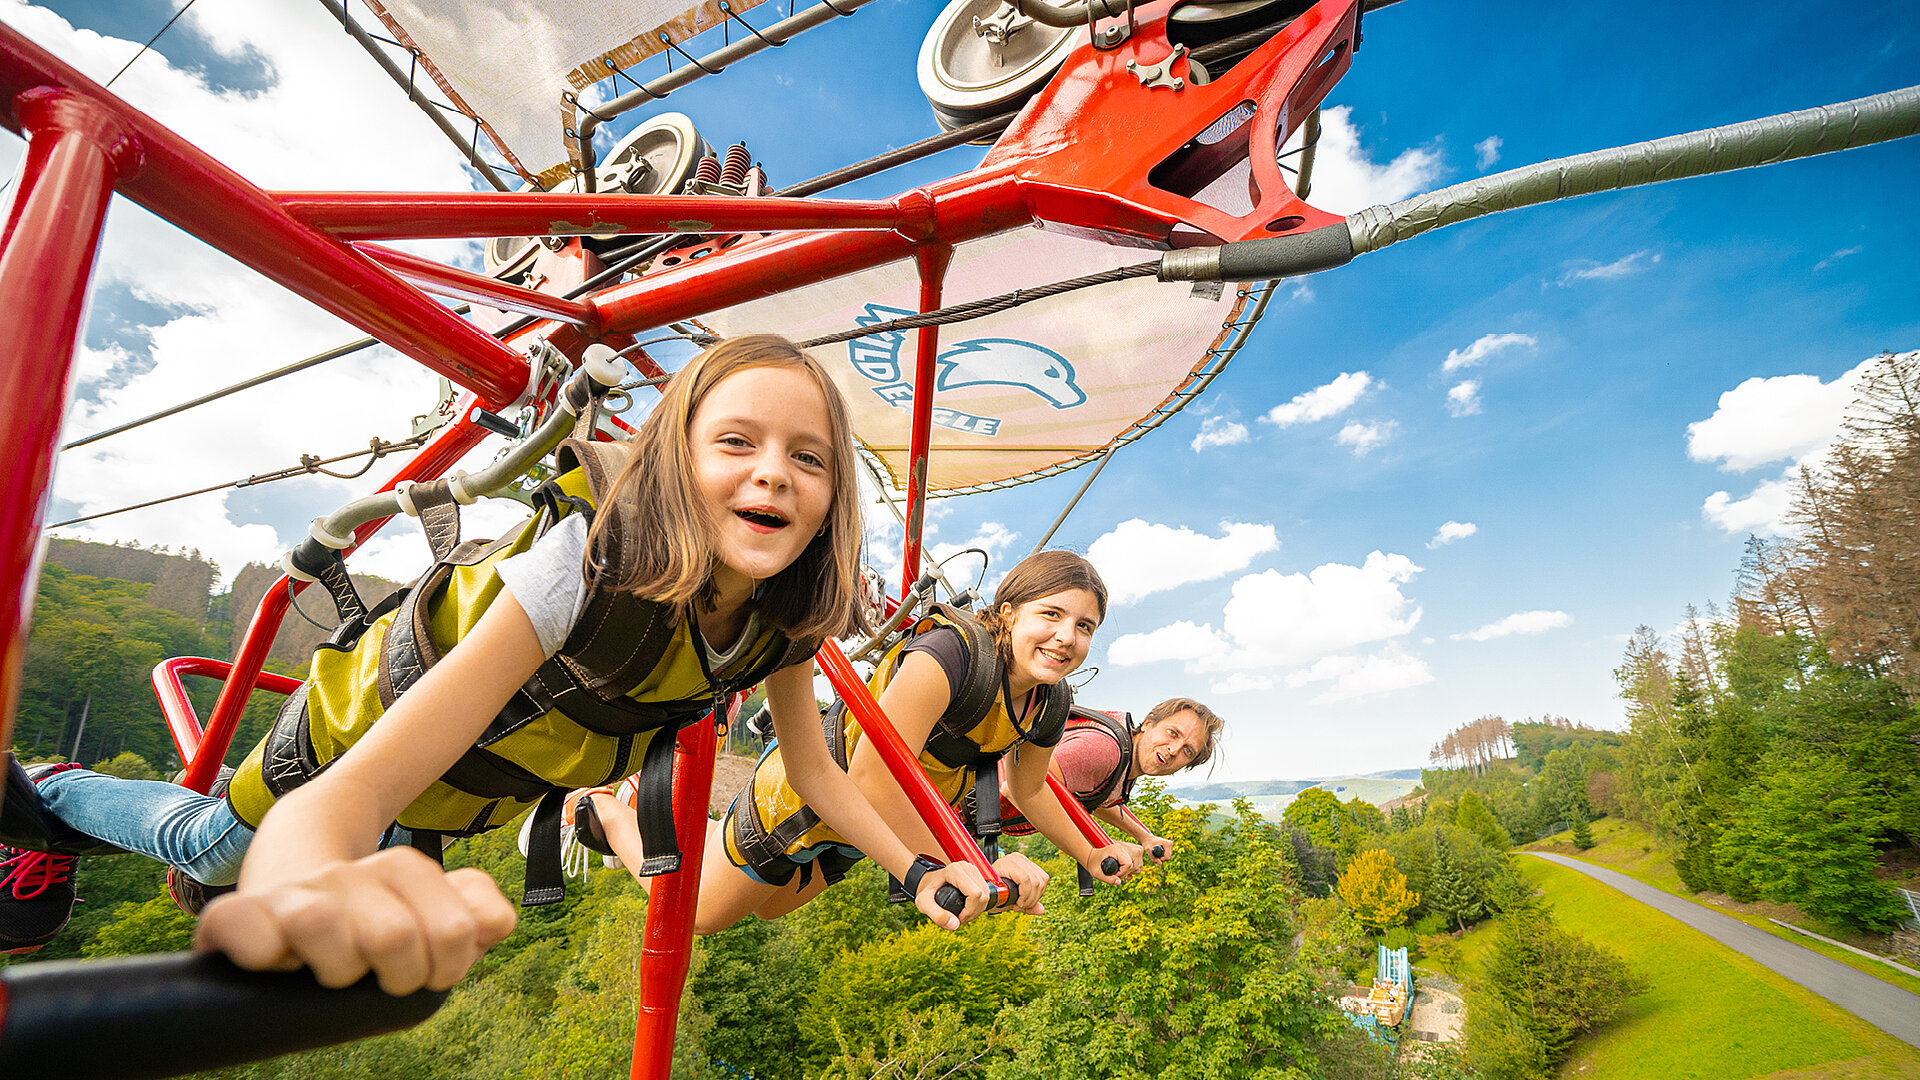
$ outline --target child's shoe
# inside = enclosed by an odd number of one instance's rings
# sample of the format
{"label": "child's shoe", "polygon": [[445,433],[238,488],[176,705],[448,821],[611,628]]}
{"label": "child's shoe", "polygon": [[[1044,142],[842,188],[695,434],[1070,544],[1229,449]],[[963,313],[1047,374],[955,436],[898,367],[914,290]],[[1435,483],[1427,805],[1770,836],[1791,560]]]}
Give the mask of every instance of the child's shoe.
{"label": "child's shoe", "polygon": [[74,856],[0,846],[0,953],[15,954],[32,953],[53,938],[68,922],[77,899],[73,880]]}
{"label": "child's shoe", "polygon": [[[567,876],[584,879],[589,868],[592,854],[599,851],[606,867],[616,869],[624,867],[622,861],[610,852],[596,819],[591,797],[596,794],[608,794],[627,803],[630,785],[623,784],[579,789],[569,792],[563,804],[560,836],[562,869]],[[519,834],[518,847],[523,856],[528,855],[535,816],[529,813]]]}

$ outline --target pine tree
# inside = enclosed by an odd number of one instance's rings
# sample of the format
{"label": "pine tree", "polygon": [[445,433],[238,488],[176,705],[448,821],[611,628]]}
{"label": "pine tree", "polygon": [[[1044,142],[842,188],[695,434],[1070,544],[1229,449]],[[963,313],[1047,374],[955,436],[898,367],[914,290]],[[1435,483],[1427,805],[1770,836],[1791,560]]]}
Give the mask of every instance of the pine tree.
{"label": "pine tree", "polygon": [[1584,851],[1589,850],[1595,846],[1595,842],[1587,815],[1583,812],[1576,811],[1573,819],[1572,840],[1577,849]]}
{"label": "pine tree", "polygon": [[1439,916],[1463,932],[1467,923],[1479,917],[1483,908],[1474,888],[1464,872],[1459,856],[1441,830],[1435,829],[1433,836],[1433,852],[1430,863],[1430,879],[1425,898],[1427,910]]}

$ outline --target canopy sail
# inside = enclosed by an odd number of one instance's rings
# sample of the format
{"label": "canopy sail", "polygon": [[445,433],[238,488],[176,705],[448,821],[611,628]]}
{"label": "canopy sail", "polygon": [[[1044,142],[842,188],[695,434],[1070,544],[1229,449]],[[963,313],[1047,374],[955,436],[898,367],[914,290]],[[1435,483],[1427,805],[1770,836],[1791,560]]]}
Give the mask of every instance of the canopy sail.
{"label": "canopy sail", "polygon": [[[1031,480],[1092,457],[1191,394],[1187,385],[1224,361],[1223,347],[1243,336],[1247,291],[1180,287],[1140,278],[1043,299],[1007,311],[942,327],[937,363],[928,493],[954,494]],[[702,320],[721,336],[772,331],[800,341],[857,326],[881,323],[916,312],[918,281],[912,260],[904,260],[720,311]],[[896,330],[814,350],[849,400],[856,434],[903,490],[906,474],[916,332]],[[945,303],[954,304],[1112,268],[1116,249],[1109,244],[1027,228],[957,245],[945,282]]]}

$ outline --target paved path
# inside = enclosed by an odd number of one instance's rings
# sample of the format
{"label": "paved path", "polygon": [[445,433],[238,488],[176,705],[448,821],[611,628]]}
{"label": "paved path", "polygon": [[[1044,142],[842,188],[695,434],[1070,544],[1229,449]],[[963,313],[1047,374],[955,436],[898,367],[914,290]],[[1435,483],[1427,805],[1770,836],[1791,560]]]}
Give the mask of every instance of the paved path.
{"label": "paved path", "polygon": [[1573,869],[1612,887],[1709,936],[1905,1042],[1920,1047],[1920,996],[1702,905],[1667,893],[1620,873],[1565,856],[1539,852],[1526,853]]}

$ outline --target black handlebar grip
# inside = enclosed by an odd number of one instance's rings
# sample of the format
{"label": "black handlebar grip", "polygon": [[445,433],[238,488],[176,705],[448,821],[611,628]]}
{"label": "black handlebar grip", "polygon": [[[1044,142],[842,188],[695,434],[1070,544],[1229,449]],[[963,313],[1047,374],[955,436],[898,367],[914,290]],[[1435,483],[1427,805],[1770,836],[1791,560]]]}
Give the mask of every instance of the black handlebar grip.
{"label": "black handlebar grip", "polygon": [[1103,859],[1100,865],[1101,872],[1110,876],[1116,874],[1120,867],[1120,863],[1116,857],[1109,856]]}
{"label": "black handlebar grip", "polygon": [[1161,859],[1165,857],[1165,849],[1164,845],[1154,845],[1151,849],[1151,856],[1156,859]]}
{"label": "black handlebar grip", "polygon": [[421,991],[401,998],[383,993],[372,975],[345,989],[324,989],[309,972],[256,972],[242,970],[223,957],[182,952],[94,961],[61,961],[22,965],[0,972],[5,1011],[0,1020],[0,1075],[12,1080],[89,1080],[108,1077],[135,1080],[177,1076],[259,1060],[411,1027],[432,1014],[446,998],[446,992]]}
{"label": "black handlebar grip", "polygon": [[962,890],[951,884],[942,884],[935,894],[935,901],[938,906],[958,916],[966,907],[966,898]]}

